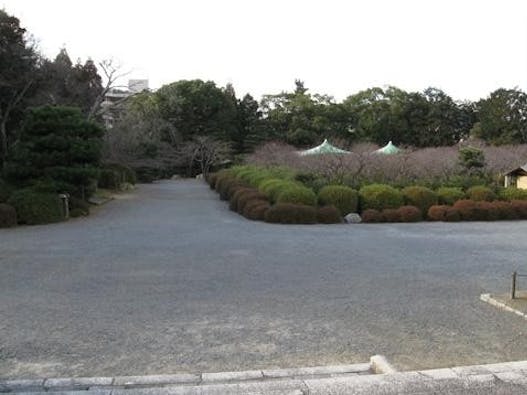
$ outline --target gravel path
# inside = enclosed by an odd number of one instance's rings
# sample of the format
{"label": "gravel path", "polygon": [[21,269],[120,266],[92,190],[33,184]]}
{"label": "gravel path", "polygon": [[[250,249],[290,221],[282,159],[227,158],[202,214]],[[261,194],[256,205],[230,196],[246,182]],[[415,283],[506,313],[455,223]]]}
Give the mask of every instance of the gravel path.
{"label": "gravel path", "polygon": [[197,371],[219,371],[366,362],[372,354],[383,354],[399,369],[417,369],[527,359],[527,342],[523,341],[527,323],[522,318],[498,310],[478,300],[480,293],[506,291],[512,270],[526,271],[524,248],[527,222],[288,226],[251,222],[231,212],[204,183],[192,180],[141,185],[135,194],[109,203],[88,218],[52,225],[0,230],[0,378],[67,376],[140,375]]}

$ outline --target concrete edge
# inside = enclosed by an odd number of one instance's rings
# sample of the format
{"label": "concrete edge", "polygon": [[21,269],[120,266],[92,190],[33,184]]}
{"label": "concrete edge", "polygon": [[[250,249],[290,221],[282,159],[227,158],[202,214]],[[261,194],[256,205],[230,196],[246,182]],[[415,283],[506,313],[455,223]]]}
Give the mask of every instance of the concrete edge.
{"label": "concrete edge", "polygon": [[392,374],[397,372],[397,371],[387,360],[383,355],[375,355],[370,358],[370,362],[371,370],[372,370],[374,374]]}
{"label": "concrete edge", "polygon": [[500,309],[510,312],[511,312],[524,318],[525,319],[527,319],[527,314],[523,312],[513,308],[509,306],[504,303],[497,300],[493,298],[491,294],[481,294],[480,296],[480,300]]}
{"label": "concrete edge", "polygon": [[233,383],[265,382],[294,380],[298,381],[304,378],[315,378],[334,377],[373,373],[370,363],[359,363],[357,364],[319,366],[300,368],[269,369],[205,373],[189,373],[141,376],[89,377],[27,379],[17,380],[4,380],[0,378],[0,394],[4,393],[21,392],[35,393],[49,391],[80,391],[114,389],[127,389],[177,386],[181,385],[190,386],[219,385]]}

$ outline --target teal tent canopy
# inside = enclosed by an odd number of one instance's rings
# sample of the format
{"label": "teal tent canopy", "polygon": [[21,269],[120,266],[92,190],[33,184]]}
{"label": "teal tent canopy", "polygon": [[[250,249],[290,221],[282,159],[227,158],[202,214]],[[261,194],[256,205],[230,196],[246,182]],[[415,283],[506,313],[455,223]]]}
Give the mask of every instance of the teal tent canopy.
{"label": "teal tent canopy", "polygon": [[347,154],[351,152],[344,150],[343,150],[336,147],[330,144],[326,138],[323,143],[318,146],[315,147],[307,150],[301,151],[299,151],[299,155],[303,156],[308,155],[331,154]]}
{"label": "teal tent canopy", "polygon": [[402,150],[397,147],[394,145],[393,145],[392,141],[389,141],[389,143],[383,147],[375,151],[373,153],[384,154],[388,155],[400,153]]}

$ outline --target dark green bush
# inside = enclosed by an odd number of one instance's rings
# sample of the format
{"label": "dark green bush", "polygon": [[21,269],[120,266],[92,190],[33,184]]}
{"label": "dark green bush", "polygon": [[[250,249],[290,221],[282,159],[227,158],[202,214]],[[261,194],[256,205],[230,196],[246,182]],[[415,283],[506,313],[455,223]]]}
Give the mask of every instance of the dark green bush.
{"label": "dark green bush", "polygon": [[502,200],[508,201],[517,200],[527,200],[527,190],[517,188],[513,187],[507,187],[509,188],[504,188],[498,191],[498,198]]}
{"label": "dark green bush", "polygon": [[383,221],[382,213],[377,210],[373,209],[367,209],[362,212],[361,216],[362,222],[367,223],[378,223]]}
{"label": "dark green bush", "polygon": [[0,203],[6,203],[9,198],[13,190],[12,189],[4,180],[0,179]]}
{"label": "dark green bush", "polygon": [[74,197],[70,197],[69,201],[70,215],[71,216],[73,216],[72,212],[75,210],[83,214],[80,215],[86,216],[89,215],[90,211],[90,204],[87,202],[81,199]]}
{"label": "dark green bush", "polygon": [[492,201],[496,199],[496,195],[490,188],[483,186],[479,185],[481,186],[475,186],[468,189],[466,194],[469,200],[478,201]]}
{"label": "dark green bush", "polygon": [[120,179],[120,183],[128,183],[133,185],[137,183],[137,176],[135,170],[128,166],[122,164],[116,163],[108,164],[102,168],[109,169],[116,171],[119,175]]}
{"label": "dark green bush", "polygon": [[438,197],[439,204],[446,205],[452,205],[458,200],[464,199],[465,194],[461,188],[455,187],[442,187],[435,190]]}
{"label": "dark green bush", "polygon": [[267,210],[265,217],[265,221],[270,223],[293,224],[314,224],[317,220],[317,212],[315,208],[311,206],[301,205],[286,203],[278,203]]}
{"label": "dark green bush", "polygon": [[397,209],[400,219],[401,222],[417,222],[421,221],[423,217],[422,213],[422,209],[418,208],[418,207],[410,205],[406,205],[408,206],[403,206]]}
{"label": "dark green bush", "polygon": [[121,182],[120,176],[118,172],[112,169],[101,169],[98,182],[98,187],[101,188],[114,190],[118,190],[120,186]]}
{"label": "dark green bush", "polygon": [[426,214],[429,208],[434,205],[437,205],[438,201],[438,197],[436,193],[432,190],[428,188],[419,186],[412,186],[404,188],[402,192],[407,205],[414,206],[420,209],[422,214]]}
{"label": "dark green bush", "polygon": [[382,210],[388,208],[397,208],[403,205],[404,201],[402,193],[398,190],[388,185],[380,184],[373,184],[362,187],[359,192],[360,206],[362,211],[370,209]]}
{"label": "dark green bush", "polygon": [[85,212],[85,211],[79,208],[75,208],[70,211],[70,217],[73,218],[81,217],[89,215]]}
{"label": "dark green bush", "polygon": [[4,228],[13,227],[17,225],[17,216],[16,209],[12,206],[7,204],[1,203],[0,204],[0,228]]}
{"label": "dark green bush", "polygon": [[12,194],[8,202],[8,204],[14,207],[17,213],[19,223],[22,224],[32,225],[58,222],[63,220],[62,203],[57,194],[38,193],[30,189],[23,189],[17,191]]}
{"label": "dark green bush", "polygon": [[310,189],[306,187],[300,186],[291,186],[282,190],[278,195],[276,201],[278,203],[288,203],[295,204],[312,206],[316,206],[317,202],[317,197],[315,193]]}
{"label": "dark green bush", "polygon": [[334,205],[340,212],[341,216],[344,216],[350,213],[356,213],[358,206],[358,192],[348,186],[332,185],[322,188],[318,194],[318,199],[321,205]]}
{"label": "dark green bush", "polygon": [[324,224],[331,224],[342,223],[342,216],[340,210],[334,206],[326,206],[318,208],[317,213],[317,222]]}

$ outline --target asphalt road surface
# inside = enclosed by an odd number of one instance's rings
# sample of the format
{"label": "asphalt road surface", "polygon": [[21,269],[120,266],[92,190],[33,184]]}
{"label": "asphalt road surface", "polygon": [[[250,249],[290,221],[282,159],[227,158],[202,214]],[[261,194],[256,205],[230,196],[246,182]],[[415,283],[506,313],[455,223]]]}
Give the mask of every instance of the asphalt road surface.
{"label": "asphalt road surface", "polygon": [[482,292],[506,292],[512,270],[527,272],[527,222],[382,224],[283,226],[248,221],[229,210],[203,182],[190,180],[141,185],[134,193],[104,205],[90,217],[52,225],[0,230],[0,378],[135,375],[206,371],[219,371],[364,362],[373,354],[383,354],[400,370],[527,359],[527,321],[478,301]]}

